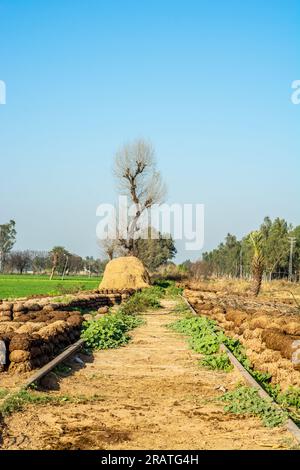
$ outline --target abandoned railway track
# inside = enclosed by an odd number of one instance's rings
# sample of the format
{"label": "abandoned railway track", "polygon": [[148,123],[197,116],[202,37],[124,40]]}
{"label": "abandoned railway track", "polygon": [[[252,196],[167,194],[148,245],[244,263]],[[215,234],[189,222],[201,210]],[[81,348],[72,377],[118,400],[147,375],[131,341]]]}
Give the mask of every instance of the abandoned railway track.
{"label": "abandoned railway track", "polygon": [[[39,412],[37,406],[33,404],[5,418],[5,428],[3,432],[3,448],[8,449],[163,449],[255,448],[260,449],[272,447],[281,448],[283,440],[288,440],[292,434],[298,443],[299,436],[293,426],[286,425],[287,431],[273,429],[271,433],[258,422],[257,418],[247,417],[241,419],[229,413],[223,412],[219,405],[212,401],[220,395],[220,381],[225,388],[230,389],[242,373],[237,364],[235,373],[217,373],[199,368],[197,354],[190,350],[184,338],[165,327],[178,319],[174,310],[178,301],[163,301],[162,309],[146,312],[144,325],[133,331],[133,339],[125,348],[96,351],[93,360],[60,380],[58,391],[49,390],[43,391],[47,396],[60,397],[71,395],[75,397],[87,397],[85,401],[64,401],[54,407],[51,402],[43,404],[43,411]],[[19,389],[26,388],[37,382],[58,365],[80,351],[84,343],[82,339],[67,348],[55,358],[29,376]],[[21,433],[25,440],[20,444],[13,444]],[[30,424],[34,416],[36,423],[36,431]],[[185,298],[192,311],[196,313]]]}

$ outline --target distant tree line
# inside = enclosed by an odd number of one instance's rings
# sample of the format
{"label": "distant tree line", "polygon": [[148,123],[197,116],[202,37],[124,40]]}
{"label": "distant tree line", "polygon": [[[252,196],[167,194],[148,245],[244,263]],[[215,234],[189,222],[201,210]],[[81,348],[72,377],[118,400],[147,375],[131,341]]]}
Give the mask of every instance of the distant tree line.
{"label": "distant tree line", "polygon": [[[83,273],[90,276],[102,274],[108,261],[114,257],[131,254],[126,250],[118,240],[107,240],[102,245],[103,256],[107,259],[102,260],[91,257],[84,258],[78,255],[71,253],[62,246],[56,246],[51,251],[13,250],[14,245],[16,241],[16,230],[14,221],[10,221],[9,223],[0,225],[0,273],[17,273],[22,274],[27,272],[31,272],[37,274],[49,274],[51,280],[55,275],[64,276]],[[174,258],[177,252],[174,241],[170,235],[163,235],[151,227],[152,235],[155,231],[155,238],[141,236],[135,240],[135,255],[139,257],[150,271],[155,271],[159,266],[167,265],[170,260]]]}
{"label": "distant tree line", "polygon": [[[6,257],[3,266],[2,272],[7,273],[14,273],[23,274],[27,272],[31,272],[37,274],[48,274],[52,273],[61,276],[74,275],[82,273],[89,275],[98,275],[103,273],[106,263],[107,262],[91,257],[82,258],[81,256],[70,253],[62,247],[55,247],[51,252],[43,251],[33,251],[29,250],[21,251],[11,251]],[[59,252],[58,256],[53,254]]]}
{"label": "distant tree line", "polygon": [[51,278],[55,274],[62,276],[65,275],[85,273],[91,276],[103,273],[107,261],[98,259],[91,257],[82,258],[81,256],[71,253],[63,247],[55,247],[50,251],[34,251],[30,250],[18,251],[13,251],[17,234],[15,221],[12,220],[7,223],[0,225],[0,273],[17,273],[22,274],[26,272],[31,272],[39,274],[51,274]]}
{"label": "distant tree line", "polygon": [[[276,279],[288,278],[290,273],[290,268],[292,268],[292,280],[300,281],[300,225],[294,228],[283,219],[277,218],[273,220],[266,216],[258,231],[260,235],[262,255],[264,260],[264,277],[269,280]],[[235,235],[229,234],[226,237],[224,242],[220,243],[218,247],[212,251],[203,253],[202,261],[191,264],[190,269],[197,276],[207,276],[211,275],[219,277],[224,276],[232,277],[249,278],[252,274],[254,250],[253,244],[251,241],[251,232],[240,240]],[[291,238],[295,239],[291,257]]]}

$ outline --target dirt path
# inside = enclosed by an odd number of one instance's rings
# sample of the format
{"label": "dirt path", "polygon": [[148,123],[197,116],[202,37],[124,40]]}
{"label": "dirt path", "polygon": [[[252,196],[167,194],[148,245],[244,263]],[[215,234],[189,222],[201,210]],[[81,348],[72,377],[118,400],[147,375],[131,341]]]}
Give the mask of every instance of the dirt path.
{"label": "dirt path", "polygon": [[16,413],[5,421],[2,448],[9,449],[228,449],[253,449],[290,448],[294,443],[292,436],[283,429],[265,429],[257,418],[244,418],[224,413],[222,406],[210,400],[221,395],[220,386],[230,389],[242,378],[235,372],[228,374],[203,370],[196,364],[199,356],[190,350],[182,336],[168,330],[165,326],[176,318],[172,311],[175,302],[167,301],[163,309],[145,314],[146,324],[132,332],[133,341],[124,348],[98,352],[93,361],[60,382],[60,390],[51,394],[85,396],[89,397],[85,403],[74,404],[67,401],[62,405],[29,405],[25,411]]}

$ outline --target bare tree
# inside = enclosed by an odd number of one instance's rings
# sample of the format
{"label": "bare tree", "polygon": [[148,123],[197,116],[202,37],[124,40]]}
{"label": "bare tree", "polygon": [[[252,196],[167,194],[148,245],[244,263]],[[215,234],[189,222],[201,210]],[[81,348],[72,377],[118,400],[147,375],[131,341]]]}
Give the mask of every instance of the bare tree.
{"label": "bare tree", "polygon": [[196,261],[193,263],[191,263],[190,269],[190,273],[191,277],[198,281],[205,279],[207,279],[212,273],[211,267],[208,262],[207,262],[203,260],[199,260],[201,261]]}
{"label": "bare tree", "polygon": [[166,190],[160,174],[157,170],[155,161],[154,150],[151,144],[142,139],[140,139],[126,145],[116,154],[114,168],[114,174],[118,182],[118,186],[121,194],[127,196],[135,208],[134,213],[130,218],[126,230],[127,234],[126,238],[120,237],[119,241],[128,254],[135,254],[135,241],[138,235],[140,228],[139,223],[143,214],[155,204],[161,204],[165,196]]}
{"label": "bare tree", "polygon": [[68,262],[67,267],[67,272],[70,273],[74,273],[76,274],[80,272],[84,269],[84,261],[82,257],[78,255],[74,254],[70,254],[67,258]]}
{"label": "bare tree", "polygon": [[51,266],[51,257],[48,251],[35,251],[33,252],[32,253],[32,269],[34,273],[40,273],[44,272],[45,273]]}
{"label": "bare tree", "polygon": [[100,248],[103,253],[109,260],[113,259],[115,255],[119,254],[120,250],[120,244],[119,240],[112,239],[108,238],[104,239],[99,242]]}
{"label": "bare tree", "polygon": [[28,251],[15,251],[10,254],[9,259],[9,266],[12,271],[17,270],[21,275],[27,269],[31,266],[32,260],[32,254]]}

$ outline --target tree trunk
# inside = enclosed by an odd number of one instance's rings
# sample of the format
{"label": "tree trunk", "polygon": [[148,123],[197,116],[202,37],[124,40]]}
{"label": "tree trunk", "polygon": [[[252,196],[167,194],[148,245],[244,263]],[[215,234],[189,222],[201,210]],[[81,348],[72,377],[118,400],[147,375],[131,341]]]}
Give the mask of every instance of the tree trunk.
{"label": "tree trunk", "polygon": [[51,275],[50,276],[50,280],[52,280],[55,272],[56,267],[55,264],[52,268]]}
{"label": "tree trunk", "polygon": [[262,282],[262,278],[256,277],[255,276],[253,283],[253,295],[257,297],[260,291]]}
{"label": "tree trunk", "polygon": [[256,266],[253,270],[253,285],[252,289],[253,295],[257,297],[261,289],[262,280],[263,276],[263,270],[260,266]]}

